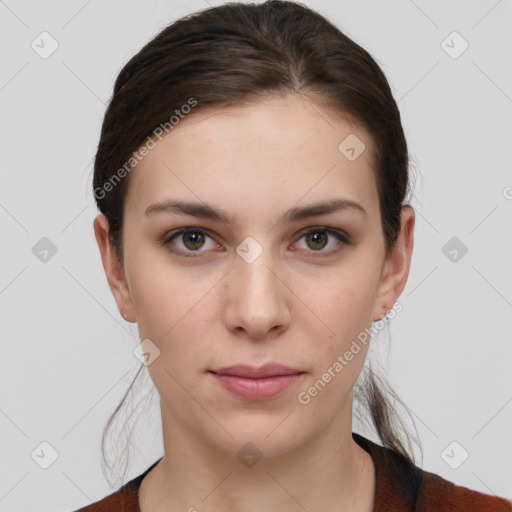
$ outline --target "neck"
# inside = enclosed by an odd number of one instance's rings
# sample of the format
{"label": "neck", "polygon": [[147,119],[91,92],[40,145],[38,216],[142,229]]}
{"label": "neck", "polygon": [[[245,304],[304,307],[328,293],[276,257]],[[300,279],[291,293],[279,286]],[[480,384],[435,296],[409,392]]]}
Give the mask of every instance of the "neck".
{"label": "neck", "polygon": [[[218,510],[244,512],[299,510],[330,512],[372,512],[375,483],[375,470],[370,455],[353,440],[351,428],[351,403],[349,411],[341,411],[322,433],[291,451],[270,457],[265,455],[259,459],[247,457],[243,460],[209,443],[178,421],[162,407],[165,456],[144,479],[139,490],[141,512],[156,512],[174,510],[210,512]],[[246,453],[251,454],[251,448],[246,448]]]}

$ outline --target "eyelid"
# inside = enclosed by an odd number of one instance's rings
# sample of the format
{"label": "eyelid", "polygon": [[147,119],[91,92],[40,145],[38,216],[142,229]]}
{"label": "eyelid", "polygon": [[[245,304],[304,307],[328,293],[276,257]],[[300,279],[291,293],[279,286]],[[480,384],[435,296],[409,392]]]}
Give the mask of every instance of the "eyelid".
{"label": "eyelid", "polygon": [[319,232],[324,231],[335,236],[343,237],[344,241],[345,239],[347,243],[350,243],[352,239],[348,233],[341,229],[328,226],[324,225],[320,225],[316,226],[311,226],[306,228],[299,233],[297,240],[309,233],[317,231]]}
{"label": "eyelid", "polygon": [[341,249],[342,246],[349,246],[354,245],[354,242],[348,233],[338,228],[334,228],[327,226],[310,226],[301,232],[294,243],[296,243],[307,234],[317,232],[325,232],[338,240],[339,244],[333,249],[326,251],[312,251],[314,250],[305,251],[316,257],[329,256],[338,253]]}
{"label": "eyelid", "polygon": [[[216,238],[213,234],[209,229],[192,226],[188,226],[186,227],[177,229],[167,233],[162,237],[161,244],[163,246],[171,246],[171,241],[176,238],[184,234],[191,232],[195,233],[198,232],[203,234],[207,236],[213,240],[218,244]],[[183,251],[179,249],[172,248],[168,249],[175,254],[191,256],[193,257],[195,253],[209,252],[201,249],[194,251]]]}

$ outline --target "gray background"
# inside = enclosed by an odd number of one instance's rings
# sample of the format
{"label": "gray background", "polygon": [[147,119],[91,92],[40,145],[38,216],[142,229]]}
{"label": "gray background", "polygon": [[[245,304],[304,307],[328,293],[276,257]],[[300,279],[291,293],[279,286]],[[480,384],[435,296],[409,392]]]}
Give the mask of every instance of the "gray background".
{"label": "gray background", "polygon": [[[166,24],[182,14],[222,2],[202,1],[67,0],[47,2],[0,0],[0,67],[1,145],[0,225],[2,237],[0,256],[0,325],[2,336],[2,362],[0,390],[0,511],[71,511],[113,492],[100,469],[100,436],[109,416],[125,392],[139,364],[132,352],[137,342],[136,326],[123,320],[107,285],[91,224],[97,213],[92,194],[92,163],[105,108],[116,76],[123,64]],[[411,154],[417,217],[413,261],[407,286],[399,300],[404,308],[385,331],[373,356],[380,356],[392,385],[409,408],[424,448],[423,467],[453,482],[486,493],[512,498],[512,325],[512,153],[512,69],[512,1],[305,1],[335,22],[350,37],[367,49],[384,69],[400,108]],[[129,478],[138,475],[162,454],[157,400],[153,400],[137,426]],[[30,456],[35,452],[52,452],[41,442],[49,442],[59,457],[45,470]],[[47,237],[58,251],[44,262],[37,255],[41,238]],[[30,45],[52,48],[44,30],[59,44],[55,52],[44,59]],[[464,449],[470,456],[455,469],[449,465],[461,460]],[[141,388],[143,395],[151,387],[148,381]],[[459,55],[466,40],[470,47]]]}

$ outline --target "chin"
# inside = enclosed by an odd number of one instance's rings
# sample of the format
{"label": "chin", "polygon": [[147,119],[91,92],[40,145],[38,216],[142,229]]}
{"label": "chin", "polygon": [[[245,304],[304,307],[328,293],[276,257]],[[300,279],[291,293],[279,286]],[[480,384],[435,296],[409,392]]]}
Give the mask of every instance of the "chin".
{"label": "chin", "polygon": [[307,442],[309,437],[307,432],[297,426],[291,418],[286,419],[289,412],[289,408],[279,414],[247,414],[245,418],[241,418],[242,414],[238,412],[236,420],[232,422],[226,421],[222,423],[224,427],[233,437],[226,434],[215,443],[221,448],[228,452],[237,454],[252,451],[267,458],[280,456],[292,452],[303,444]]}

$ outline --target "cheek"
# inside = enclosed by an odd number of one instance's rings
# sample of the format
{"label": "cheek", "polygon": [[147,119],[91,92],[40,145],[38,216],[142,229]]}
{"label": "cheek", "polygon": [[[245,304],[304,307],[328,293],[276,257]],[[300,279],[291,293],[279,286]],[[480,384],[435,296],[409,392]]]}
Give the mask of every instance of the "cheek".
{"label": "cheek", "polygon": [[[375,289],[371,273],[353,273],[331,279],[328,286],[324,286],[323,290],[317,289],[313,310],[323,322],[315,321],[318,326],[309,334],[310,344],[309,351],[313,356],[315,369],[314,374],[303,391],[315,402],[318,408],[322,403],[327,410],[337,409],[347,397],[347,393],[352,389],[359,376],[365,361],[371,339],[369,335],[372,322],[372,313]],[[361,275],[369,276],[362,280]]]}
{"label": "cheek", "polygon": [[179,299],[181,294],[180,289],[179,282],[158,278],[156,273],[141,271],[143,272],[137,272],[136,276],[132,281],[131,294],[136,314],[141,339],[148,338],[152,340],[159,340],[158,344],[160,345],[167,331],[174,329],[174,326],[184,314]]}
{"label": "cheek", "polygon": [[176,368],[197,365],[204,357],[204,345],[200,342],[211,327],[213,320],[218,313],[212,300],[215,295],[213,288],[217,280],[200,277],[193,278],[190,274],[174,271],[170,273],[168,269],[157,270],[153,269],[139,271],[131,281],[131,293],[136,313],[140,339],[150,339],[159,349],[163,360],[169,368]]}
{"label": "cheek", "polygon": [[373,304],[375,296],[375,285],[371,276],[363,278],[359,277],[366,274],[354,271],[349,274],[335,276],[327,281],[323,288],[317,288],[314,293],[310,290],[303,292],[303,296],[312,298],[311,309],[322,321],[324,337],[333,341],[330,343],[331,351],[337,352],[341,349],[367,327],[371,326]]}
{"label": "cheek", "polygon": [[[314,405],[303,410],[312,416],[312,421],[326,420],[346,402],[348,395],[358,378],[364,364],[370,343],[369,329],[372,324],[371,318],[374,296],[374,288],[369,279],[364,282],[358,278],[356,287],[354,280],[346,279],[338,279],[329,285],[329,294],[324,287],[323,293],[316,292],[314,312],[323,320],[310,333],[309,340],[310,344],[309,353],[314,355],[314,371],[307,383],[301,388],[303,399]],[[299,404],[307,403],[299,399]]]}
{"label": "cheek", "polygon": [[132,296],[136,312],[140,341],[148,339],[157,347],[158,355],[148,367],[148,371],[155,386],[164,402],[181,411],[193,411],[195,406],[191,402],[189,393],[196,394],[194,390],[195,383],[189,379],[195,372],[207,367],[208,345],[204,343],[207,325],[213,315],[212,306],[208,299],[208,287],[203,284],[191,285],[190,280],[181,279],[175,275],[164,278],[157,272],[138,273],[132,284]]}

